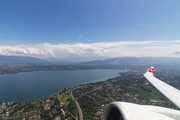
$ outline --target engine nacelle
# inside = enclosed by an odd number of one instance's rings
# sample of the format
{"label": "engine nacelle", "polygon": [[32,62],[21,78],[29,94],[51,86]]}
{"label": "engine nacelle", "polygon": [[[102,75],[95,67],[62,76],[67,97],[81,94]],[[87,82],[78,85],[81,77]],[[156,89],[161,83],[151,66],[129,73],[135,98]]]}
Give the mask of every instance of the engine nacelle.
{"label": "engine nacelle", "polygon": [[175,120],[173,119],[179,120],[180,118],[180,111],[167,108],[154,106],[142,105],[135,104],[131,103],[123,102],[113,102],[109,104],[108,104],[104,111],[103,115],[102,120]]}

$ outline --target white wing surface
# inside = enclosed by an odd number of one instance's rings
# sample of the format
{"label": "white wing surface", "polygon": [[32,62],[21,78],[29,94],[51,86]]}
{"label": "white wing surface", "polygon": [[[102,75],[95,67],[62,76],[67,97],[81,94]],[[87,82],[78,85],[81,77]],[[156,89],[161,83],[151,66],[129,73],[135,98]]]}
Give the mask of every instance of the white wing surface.
{"label": "white wing surface", "polygon": [[152,85],[156,88],[165,96],[180,109],[180,90],[177,89],[162,81],[158,79],[153,76],[154,67],[151,67],[144,75],[151,84],[154,84]]}

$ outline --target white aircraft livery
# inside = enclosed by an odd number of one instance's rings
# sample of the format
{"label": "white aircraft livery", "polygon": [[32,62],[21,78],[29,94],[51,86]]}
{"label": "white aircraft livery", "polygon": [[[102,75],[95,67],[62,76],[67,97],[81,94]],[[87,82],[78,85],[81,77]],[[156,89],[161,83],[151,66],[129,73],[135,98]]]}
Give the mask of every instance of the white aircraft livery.
{"label": "white aircraft livery", "polygon": [[[109,104],[108,104],[104,111],[103,115],[102,120],[180,120],[180,111],[168,108],[155,106],[145,105],[140,105],[132,103],[124,102],[113,102]],[[155,67],[151,67],[144,75],[147,80],[155,87],[165,96],[174,104],[180,109],[180,90],[177,89],[158,79],[153,76],[154,68]]]}

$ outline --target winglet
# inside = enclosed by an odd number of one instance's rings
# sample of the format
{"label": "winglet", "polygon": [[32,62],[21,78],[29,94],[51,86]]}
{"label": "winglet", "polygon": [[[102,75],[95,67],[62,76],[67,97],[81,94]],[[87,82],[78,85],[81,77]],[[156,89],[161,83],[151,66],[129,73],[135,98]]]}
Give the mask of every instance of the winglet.
{"label": "winglet", "polygon": [[152,74],[153,74],[154,70],[154,67],[152,67],[145,73]]}

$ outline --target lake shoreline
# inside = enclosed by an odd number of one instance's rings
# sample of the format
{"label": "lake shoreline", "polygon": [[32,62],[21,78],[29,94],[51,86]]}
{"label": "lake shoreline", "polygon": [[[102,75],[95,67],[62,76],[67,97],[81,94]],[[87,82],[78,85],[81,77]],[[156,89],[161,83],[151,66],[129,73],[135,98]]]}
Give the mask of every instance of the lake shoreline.
{"label": "lake shoreline", "polygon": [[[0,90],[0,94],[2,94],[0,101],[3,101],[8,102],[12,101],[17,102],[15,103],[22,102],[21,103],[34,100],[35,101],[45,98],[53,96],[58,93],[64,88],[72,88],[78,85],[80,85],[102,81],[119,76],[119,73],[127,72],[127,70],[123,70],[105,69],[96,69],[92,70],[75,70],[55,71],[44,71],[32,72],[28,72],[21,74],[11,74],[0,76],[0,86],[2,89]],[[10,86],[11,90],[8,90]],[[4,91],[8,91],[5,94]],[[3,78],[4,80],[1,79]]]}

